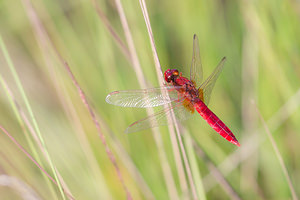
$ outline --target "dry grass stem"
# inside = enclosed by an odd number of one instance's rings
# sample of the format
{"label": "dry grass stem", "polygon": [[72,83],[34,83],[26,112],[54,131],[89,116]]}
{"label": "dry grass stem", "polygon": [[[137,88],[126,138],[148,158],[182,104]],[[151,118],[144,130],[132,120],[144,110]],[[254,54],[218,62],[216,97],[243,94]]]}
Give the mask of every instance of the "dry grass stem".
{"label": "dry grass stem", "polygon": [[140,172],[136,165],[135,166],[134,162],[121,143],[110,128],[111,127],[108,127],[106,123],[105,124],[99,115],[98,118],[99,119],[101,124],[103,124],[103,129],[107,131],[110,135],[112,139],[112,144],[114,148],[114,149],[117,153],[127,169],[132,176],[136,180],[138,188],[139,186],[141,190],[141,191],[145,196],[148,199],[155,199],[153,192],[152,192],[147,183],[144,179],[142,174]]}
{"label": "dry grass stem", "polygon": [[[159,60],[157,52],[153,34],[147,9],[146,4],[144,0],[139,0],[142,11],[146,25],[148,32],[149,37],[155,63],[157,75],[159,77],[161,77],[163,73],[162,70]],[[192,176],[191,170],[188,161],[184,147],[183,143],[182,142],[181,136],[179,132],[178,124],[174,123],[175,125],[177,137],[178,143],[179,141],[179,146],[181,150],[183,158],[187,173],[188,178],[190,185],[193,198],[194,199],[198,199],[196,191],[194,182]],[[157,79],[160,81],[160,85],[163,85],[163,79],[159,78]],[[175,137],[175,132],[170,131],[171,135],[171,137]],[[175,117],[172,113],[173,119],[167,119],[175,121]]]}
{"label": "dry grass stem", "polygon": [[110,149],[102,132],[100,126],[90,105],[89,104],[83,91],[76,80],[68,64],[64,60],[49,37],[43,25],[39,19],[37,14],[36,13],[36,12],[32,6],[31,2],[27,0],[23,0],[24,5],[27,9],[29,18],[31,20],[33,28],[35,30],[40,43],[41,43],[41,49],[46,49],[47,47],[51,47],[54,51],[59,59],[62,65],[64,66],[73,82],[78,91],[81,98],[81,99],[88,110],[97,129],[98,133],[106,152],[116,171],[119,179],[126,194],[127,198],[128,199],[132,199],[131,193],[129,191],[123,179],[121,172],[117,163],[114,155]]}
{"label": "dry grass stem", "polygon": [[54,175],[54,177],[57,183],[58,187],[63,199],[65,199],[64,193],[60,182],[59,182],[56,170],[49,153],[48,153],[46,145],[43,138],[39,127],[32,109],[26,94],[23,88],[23,86],[16,71],[10,58],[9,54],[3,41],[1,35],[0,36],[0,45],[5,57],[11,72],[16,83],[19,91],[25,104],[27,110],[29,114],[33,124],[34,129],[36,132],[39,140],[41,144],[42,149],[45,153],[46,159],[47,160]]}
{"label": "dry grass stem", "polygon": [[38,200],[42,199],[31,187],[21,180],[15,177],[4,174],[1,174],[0,177],[0,186],[7,187],[9,187],[16,191],[23,199],[28,200]]}
{"label": "dry grass stem", "polygon": [[[11,90],[8,86],[8,85],[0,75],[0,79],[3,86],[7,92],[7,94],[12,101],[14,105],[13,106],[17,109],[16,112],[17,118],[22,118],[20,119],[19,119],[23,130],[26,134],[27,131],[24,125],[25,124],[29,131],[31,135],[42,152],[43,155],[46,160],[47,160],[48,164],[50,164],[50,162],[47,156],[47,153],[43,147],[43,145],[40,140],[39,137],[34,128],[31,124],[29,120],[23,111],[21,107],[16,100]],[[67,192],[68,194],[72,195],[71,191],[69,189],[62,178],[62,177],[54,165],[55,170],[62,185],[63,190]],[[27,141],[30,142],[32,141]]]}
{"label": "dry grass stem", "polygon": [[103,22],[105,26],[108,30],[116,42],[117,44],[120,48],[123,54],[124,54],[128,61],[132,61],[130,53],[128,49],[124,43],[116,32],[113,27],[110,23],[109,21],[102,10],[101,10],[99,5],[96,0],[92,0],[95,7],[96,11],[102,22]]}
{"label": "dry grass stem", "polygon": [[[0,128],[9,138],[25,155],[42,171],[55,185],[58,185],[58,182],[48,174],[48,173],[34,158],[26,151],[22,145],[18,143],[10,133],[1,125],[0,124]],[[64,192],[69,198],[70,199],[74,199],[71,194],[70,194],[65,191]]]}
{"label": "dry grass stem", "polygon": [[[241,98],[242,102],[241,109],[242,120],[243,130],[243,135],[250,135],[254,132],[252,130],[256,129],[258,123],[257,116],[254,109],[249,104],[249,99],[253,99],[257,100],[258,88],[258,81],[259,73],[258,75],[259,49],[259,40],[257,32],[257,27],[255,21],[254,14],[256,17],[256,14],[253,9],[253,8],[248,1],[244,1],[246,3],[241,6],[241,10],[243,10],[243,18],[245,25],[245,35],[243,39],[242,48],[242,91]],[[253,188],[257,188],[257,182],[259,157],[259,153],[257,150],[251,157],[251,159],[247,159],[240,167],[241,175],[241,190],[253,190]],[[243,137],[242,140],[243,143]]]}
{"label": "dry grass stem", "polygon": [[138,57],[130,30],[125,14],[123,7],[120,0],[115,0],[117,9],[120,17],[121,22],[125,35],[130,54],[131,62],[132,60],[134,71],[135,69],[136,76],[138,79],[139,84],[144,88],[148,87],[147,86],[144,75],[143,74]]}
{"label": "dry grass stem", "polygon": [[[145,76],[143,74],[138,57],[134,44],[132,36],[125,14],[123,7],[120,0],[115,0],[117,8],[120,18],[125,35],[127,43],[129,47],[130,54],[133,65],[138,81],[142,88],[147,88]],[[173,176],[171,172],[171,168],[168,162],[166,154],[164,148],[163,144],[162,139],[159,132],[157,130],[153,130],[154,134],[154,138],[159,151],[159,156],[161,163],[162,168],[164,177],[166,184],[169,196],[172,199],[178,199],[178,195]],[[149,115],[154,112],[152,108],[146,108],[147,112]]]}
{"label": "dry grass stem", "polygon": [[284,175],[286,179],[290,189],[292,196],[293,200],[298,200],[298,198],[296,194],[295,190],[289,175],[288,172],[287,168],[285,165],[282,157],[276,143],[270,130],[268,126],[260,112],[255,103],[257,113],[258,113],[260,119],[266,132],[274,150],[281,167]]}
{"label": "dry grass stem", "polygon": [[83,91],[76,80],[67,62],[64,62],[64,65],[67,71],[73,82],[73,83],[77,89],[80,97],[82,101],[88,110],[89,113],[97,129],[98,133],[99,136],[105,148],[105,150],[110,160],[114,166],[117,173],[119,179],[126,193],[127,199],[130,200],[132,199],[131,193],[129,191],[123,179],[121,172],[114,155],[110,149],[107,143],[104,135],[101,130],[100,125],[95,115],[93,110],[89,104]]}
{"label": "dry grass stem", "polygon": [[199,157],[199,158],[204,159],[209,169],[213,176],[221,186],[224,190],[230,197],[230,199],[239,200],[241,199],[237,193],[232,187],[229,182],[228,182],[224,176],[218,169],[215,165],[209,158],[206,154],[199,146],[195,141],[194,139],[193,142],[193,147],[194,147],[196,152]]}

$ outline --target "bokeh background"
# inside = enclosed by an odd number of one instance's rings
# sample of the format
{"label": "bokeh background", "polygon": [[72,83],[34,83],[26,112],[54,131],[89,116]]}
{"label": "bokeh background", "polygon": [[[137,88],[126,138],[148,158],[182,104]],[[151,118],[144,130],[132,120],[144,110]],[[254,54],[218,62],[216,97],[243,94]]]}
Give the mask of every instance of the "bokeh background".
{"label": "bokeh background", "polygon": [[[157,87],[163,76],[157,74],[147,29],[139,1],[102,1],[15,0],[11,1],[0,1],[0,32],[1,36],[0,67],[1,82],[0,93],[0,199],[123,199],[131,197],[135,199],[191,199],[196,197],[200,199],[296,199],[300,194],[300,109],[300,2],[295,0],[257,1],[202,0],[198,1],[146,1],[158,55],[162,69],[177,68],[188,76],[192,53],[192,39],[194,33],[198,35],[205,78],[211,73],[223,56],[228,58],[214,89],[209,106],[230,128],[241,143],[240,149],[229,143],[213,131],[200,116],[196,116],[183,123],[180,127],[185,152],[180,148],[172,127],[162,127],[131,134],[123,134],[126,127],[133,122],[147,116],[146,110],[116,107],[105,103],[107,93],[117,90],[139,89],[145,87],[138,80],[144,80],[147,87]],[[99,132],[66,68],[59,56],[66,61],[83,91],[100,125]],[[20,149],[5,133],[4,129],[54,178],[58,177],[63,186],[57,186]],[[128,46],[126,34],[132,35],[134,47]],[[107,151],[108,147],[117,162],[112,162]],[[143,73],[136,74],[137,60]],[[124,29],[124,20],[129,24],[129,30]],[[99,134],[105,136],[106,145],[102,144],[103,138]],[[134,48],[137,53],[137,59],[133,56]],[[187,156],[187,161],[183,160],[183,153]],[[119,170],[117,174],[115,163]],[[268,137],[267,130],[272,136]]]}

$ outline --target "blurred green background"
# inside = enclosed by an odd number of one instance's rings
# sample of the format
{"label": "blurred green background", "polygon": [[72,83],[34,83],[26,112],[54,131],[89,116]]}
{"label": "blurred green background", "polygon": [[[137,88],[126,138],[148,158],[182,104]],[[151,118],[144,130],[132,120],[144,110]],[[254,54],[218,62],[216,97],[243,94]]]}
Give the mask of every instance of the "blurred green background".
{"label": "blurred green background", "polygon": [[[98,135],[95,126],[62,62],[58,58],[53,46],[68,63],[96,115],[108,145],[114,155],[125,185],[134,199],[192,199],[191,185],[181,158],[176,157],[176,146],[171,133],[167,127],[161,127],[155,132],[147,130],[131,134],[124,134],[125,127],[148,114],[143,109],[123,108],[107,104],[104,99],[108,93],[117,90],[141,89],[129,55],[125,36],[118,10],[119,1],[79,1],[17,0],[13,1],[0,1],[0,33],[3,41],[0,54],[1,87],[0,92],[0,123],[53,177],[52,168],[33,136],[29,124],[34,127],[35,118],[53,164],[61,176],[74,199],[126,199],[126,193]],[[176,67],[188,77],[192,54],[192,34],[198,34],[204,75],[208,76],[224,55],[228,59],[213,91],[209,107],[229,126],[242,145],[239,149],[215,133],[199,115],[181,124],[187,129],[181,133],[199,199],[296,199],[295,195],[300,194],[300,133],[300,78],[300,2],[295,0],[257,1],[230,1],[226,0],[212,1],[161,1],[155,0],[146,2],[159,58],[163,70]],[[34,199],[68,199],[25,155],[4,133],[0,130],[0,199],[23,199],[28,192]],[[159,86],[158,80],[163,76],[157,77],[149,38],[139,1],[121,1],[127,19],[144,77],[149,87]],[[262,115],[273,136],[295,190],[294,196],[276,154],[259,117],[258,111]],[[8,63],[10,61],[15,69],[34,115],[28,111],[22,93]],[[115,30],[124,45],[122,49],[108,26]],[[12,109],[17,102],[17,110]],[[13,99],[7,92],[8,87]]]}

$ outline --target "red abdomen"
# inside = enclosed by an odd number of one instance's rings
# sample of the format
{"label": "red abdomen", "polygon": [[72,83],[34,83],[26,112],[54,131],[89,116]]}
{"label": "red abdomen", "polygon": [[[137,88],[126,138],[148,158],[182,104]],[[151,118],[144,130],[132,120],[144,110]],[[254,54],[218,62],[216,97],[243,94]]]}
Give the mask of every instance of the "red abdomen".
{"label": "red abdomen", "polygon": [[239,142],[238,141],[235,137],[234,135],[231,131],[215,114],[200,100],[200,101],[194,104],[194,106],[197,111],[207,122],[214,130],[227,140],[232,143],[238,146],[240,146]]}

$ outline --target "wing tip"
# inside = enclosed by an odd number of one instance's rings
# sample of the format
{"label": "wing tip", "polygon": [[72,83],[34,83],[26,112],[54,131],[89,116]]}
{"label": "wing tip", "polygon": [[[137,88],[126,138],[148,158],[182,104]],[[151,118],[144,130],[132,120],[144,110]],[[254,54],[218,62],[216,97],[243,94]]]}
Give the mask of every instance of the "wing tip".
{"label": "wing tip", "polygon": [[110,100],[111,97],[116,94],[121,93],[119,91],[115,91],[110,93],[106,96],[105,101],[108,102],[106,103],[113,104]]}
{"label": "wing tip", "polygon": [[105,99],[106,102],[110,104],[109,97],[110,99],[110,95],[107,95]]}
{"label": "wing tip", "polygon": [[110,101],[111,94],[108,94],[105,99],[106,102],[110,104],[112,104]]}
{"label": "wing tip", "polygon": [[138,123],[140,121],[137,121],[128,126],[124,132],[126,134],[127,134],[139,131],[140,130],[137,130],[131,127],[136,127],[134,125]]}

